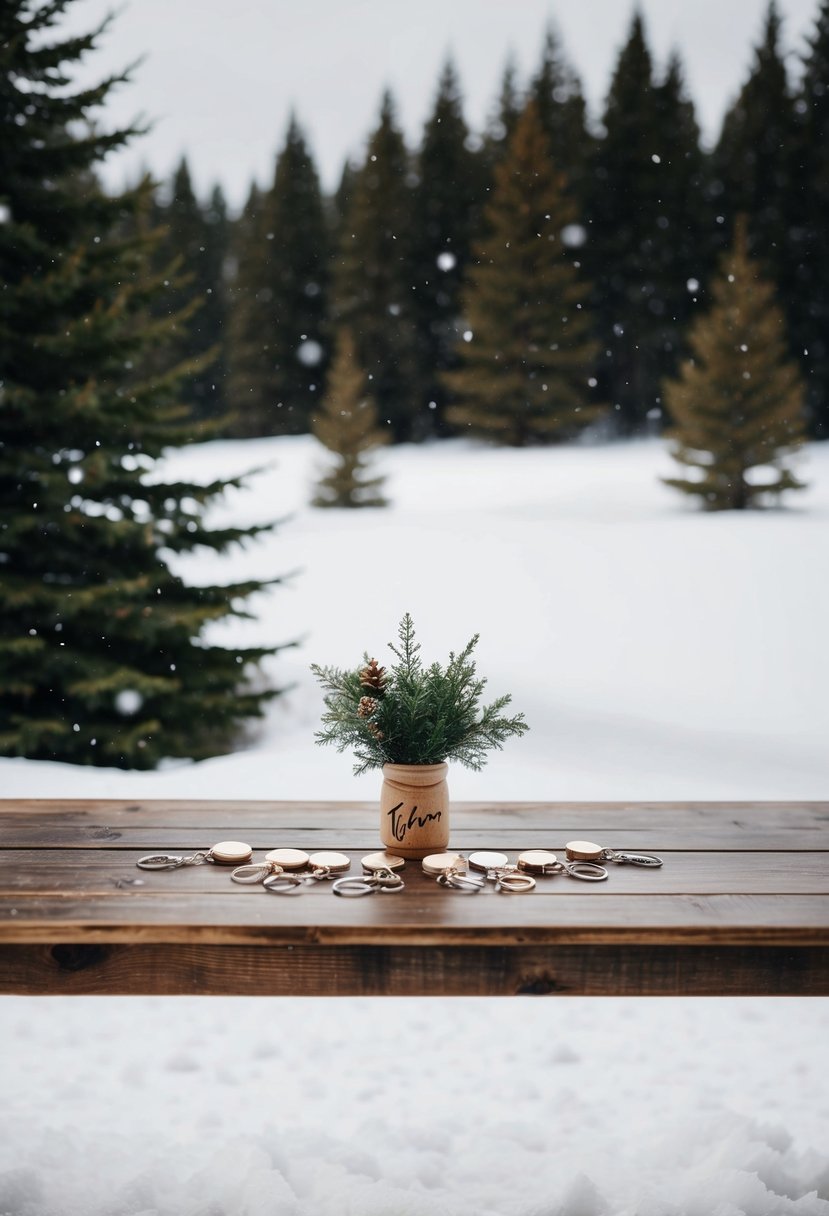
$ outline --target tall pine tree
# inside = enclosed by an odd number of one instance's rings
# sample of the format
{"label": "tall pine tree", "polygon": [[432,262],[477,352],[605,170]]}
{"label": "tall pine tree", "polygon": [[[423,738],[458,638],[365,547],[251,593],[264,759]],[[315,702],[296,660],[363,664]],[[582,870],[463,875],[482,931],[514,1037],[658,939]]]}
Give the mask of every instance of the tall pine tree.
{"label": "tall pine tree", "polygon": [[434,108],[425,128],[417,162],[418,181],[414,191],[412,237],[413,301],[417,329],[418,385],[432,412],[432,427],[436,433],[444,433],[445,394],[441,374],[456,365],[461,286],[470,249],[470,244],[483,202],[485,176],[480,157],[469,148],[469,131],[463,117],[459,82],[453,64],[448,61],[441,74]]}
{"label": "tall pine tree", "polygon": [[690,334],[691,357],[683,363],[679,378],[665,385],[666,398],[673,421],[673,458],[695,472],[690,476],[666,479],[666,483],[699,500],[707,510],[743,509],[802,486],[790,467],[788,456],[804,441],[803,386],[797,364],[788,357],[784,317],[774,298],[774,288],[748,254],[745,217],[738,217],[733,247],[723,259],[721,270],[711,287],[712,309],[696,319]]}
{"label": "tall pine tree", "polygon": [[576,200],[580,203],[592,140],[587,130],[586,105],[579,78],[565,56],[559,38],[550,26],[545,35],[539,68],[530,83],[528,96],[535,101],[539,117],[551,150],[553,162],[559,172],[563,172]]}
{"label": "tall pine tree", "polygon": [[206,528],[202,509],[230,483],[193,484],[168,479],[156,458],[192,433],[178,394],[187,363],[162,376],[141,376],[143,355],[169,339],[177,317],[152,320],[147,311],[164,285],[148,271],[150,247],[135,218],[146,201],[149,183],[115,198],[104,193],[95,180],[96,163],[136,135],[135,127],[105,132],[89,118],[127,73],[83,89],[74,85],[74,71],[102,32],[62,37],[57,27],[67,3],[8,0],[0,11],[0,279],[0,576],[0,754],[127,767],[149,767],[165,756],[203,757],[228,748],[248,715],[260,713],[266,693],[252,690],[245,674],[267,651],[216,645],[203,635],[208,623],[246,615],[244,600],[263,583],[191,587],[170,569],[168,556],[202,547],[219,553],[257,530]]}
{"label": "tall pine tree", "polygon": [[767,11],[762,40],[755,49],[754,60],[749,76],[726,115],[713,157],[713,177],[716,184],[715,203],[726,221],[724,238],[729,240],[736,214],[745,214],[748,220],[752,253],[759,258],[779,288],[781,301],[790,299],[794,291],[790,230],[792,221],[792,154],[796,125],[795,102],[781,43],[781,20],[776,3],[772,0]]}
{"label": "tall pine tree", "polygon": [[[705,252],[705,182],[698,176],[699,158],[698,134],[691,107],[683,93],[677,62],[673,61],[661,86],[657,82],[641,16],[637,14],[616,66],[603,115],[604,136],[596,143],[589,183],[587,212],[589,236],[582,255],[594,285],[593,300],[602,352],[599,364],[599,385],[612,404],[620,431],[630,434],[643,428],[646,418],[660,412],[660,379],[675,358],[676,331],[687,314],[688,252],[697,247],[701,259]],[[693,278],[703,279],[703,268],[696,265]]]}
{"label": "tall pine tree", "polygon": [[395,441],[422,438],[430,429],[428,401],[417,383],[417,357],[412,254],[412,188],[408,153],[396,120],[394,102],[388,92],[383,96],[379,124],[369,142],[366,158],[357,175],[335,265],[335,310],[337,322],[352,330],[361,365],[365,368],[383,423],[388,422]]}
{"label": "tall pine tree", "polygon": [[810,428],[816,437],[829,439],[829,224],[826,219],[829,214],[829,0],[822,0],[803,66],[803,74],[796,107],[797,119],[793,199],[792,250],[794,285],[789,306],[796,347],[802,358],[806,379]]}
{"label": "tall pine tree", "polygon": [[233,287],[233,370],[230,389],[237,434],[252,435],[307,433],[311,412],[322,387],[327,359],[329,235],[318,176],[304,136],[295,118],[291,117],[283,149],[278,156],[272,189],[248,208],[243,219],[238,270]]}
{"label": "tall pine tree", "polygon": [[516,127],[506,156],[497,167],[494,193],[484,215],[489,233],[475,250],[468,277],[464,315],[469,328],[460,347],[461,367],[445,376],[455,402],[448,412],[449,420],[459,427],[502,443],[519,446],[573,435],[600,412],[589,401],[588,378],[596,350],[589,336],[590,320],[582,305],[588,293],[561,237],[575,217],[573,202],[566,193],[564,177],[553,170],[550,151],[534,102],[529,102]]}

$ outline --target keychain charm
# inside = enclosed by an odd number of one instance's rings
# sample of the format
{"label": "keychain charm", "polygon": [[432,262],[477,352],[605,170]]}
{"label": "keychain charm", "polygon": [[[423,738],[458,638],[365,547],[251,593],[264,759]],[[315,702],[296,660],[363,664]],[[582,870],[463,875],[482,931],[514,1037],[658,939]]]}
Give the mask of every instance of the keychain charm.
{"label": "keychain charm", "polygon": [[405,885],[403,879],[389,868],[379,867],[373,871],[360,876],[343,877],[336,880],[333,884],[332,890],[336,895],[344,897],[358,897],[372,894],[378,891],[382,893],[402,890]]}
{"label": "keychain charm", "polygon": [[572,878],[592,882],[605,881],[609,876],[606,868],[591,861],[560,861],[555,853],[545,850],[528,850],[520,854],[517,861],[518,869],[528,874],[554,875],[563,873]]}
{"label": "keychain charm", "polygon": [[296,867],[290,871],[283,862],[281,867],[274,858],[276,854],[301,854],[302,850],[275,850],[266,856],[271,859],[269,863],[274,868],[271,874],[262,880],[264,888],[270,893],[283,894],[293,893],[305,883],[324,881],[335,878],[336,874],[343,874],[350,868],[351,860],[346,854],[330,851],[320,851],[310,855],[304,854],[305,862],[301,870],[296,864],[296,858],[288,858],[289,863]]}
{"label": "keychain charm", "polygon": [[361,864],[365,873],[374,873],[382,869],[387,869],[393,872],[405,867],[405,859],[387,852],[381,851],[362,857]]}
{"label": "keychain charm", "polygon": [[252,856],[253,849],[245,843],[236,841],[220,841],[208,850],[203,850],[190,855],[182,856],[170,854],[145,855],[135,863],[140,868],[147,870],[160,870],[175,869],[185,866],[208,863],[237,866],[241,863],[248,862]]}
{"label": "keychain charm", "polygon": [[663,861],[659,856],[642,853],[626,851],[619,851],[608,848],[604,848],[589,841],[570,841],[565,847],[565,854],[568,860],[593,862],[606,861],[621,864],[630,864],[645,867],[657,868],[663,866]]}
{"label": "keychain charm", "polygon": [[470,869],[484,873],[486,881],[493,881],[496,890],[511,893],[526,893],[534,889],[536,885],[535,879],[528,873],[520,873],[517,867],[509,862],[508,857],[502,853],[489,851],[480,851],[469,855],[468,862]]}
{"label": "keychain charm", "polygon": [[467,870],[467,861],[463,855],[451,853],[431,854],[421,860],[423,872],[430,876],[435,877],[439,885],[449,887],[471,893],[476,893],[484,887],[484,880],[469,874]]}

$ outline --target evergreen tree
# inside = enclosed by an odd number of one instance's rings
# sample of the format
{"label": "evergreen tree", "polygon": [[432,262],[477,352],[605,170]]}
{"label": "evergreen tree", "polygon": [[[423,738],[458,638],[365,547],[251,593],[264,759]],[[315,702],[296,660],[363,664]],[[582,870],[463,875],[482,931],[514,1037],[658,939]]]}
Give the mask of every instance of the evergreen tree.
{"label": "evergreen tree", "polygon": [[[599,364],[599,387],[612,403],[620,430],[627,434],[642,428],[648,415],[659,411],[661,376],[674,365],[676,330],[681,327],[689,306],[687,285],[689,261],[701,261],[710,242],[705,226],[705,184],[699,173],[700,157],[694,113],[682,92],[678,63],[673,61],[661,86],[656,82],[641,15],[637,14],[616,66],[603,117],[604,136],[597,141],[590,175],[587,207],[589,234],[582,256],[595,288],[593,300],[603,354]],[[702,280],[704,267],[695,265],[693,277]]]}
{"label": "evergreen tree", "polygon": [[150,183],[116,197],[105,195],[94,178],[96,163],[138,133],[135,126],[106,133],[89,120],[128,72],[80,90],[72,81],[79,61],[95,47],[103,27],[85,35],[61,37],[56,27],[67,3],[7,0],[0,13],[0,178],[4,219],[0,226],[0,549],[0,754],[127,767],[150,767],[164,756],[203,757],[227,748],[246,716],[260,713],[266,693],[252,690],[244,675],[269,650],[215,646],[202,635],[209,622],[247,615],[243,601],[261,582],[191,588],[168,567],[168,555],[202,547],[220,552],[258,530],[207,529],[202,511],[230,482],[201,486],[167,479],[156,458],[192,433],[176,393],[190,366],[183,364],[163,377],[139,375],[144,354],[169,339],[177,317],[152,320],[147,311],[163,286],[148,270],[150,242],[137,223]]}
{"label": "evergreen tree", "polygon": [[216,418],[225,411],[224,388],[225,293],[224,266],[228,250],[229,229],[225,202],[220,187],[215,187],[208,207],[202,208],[195,195],[186,158],[182,158],[174,174],[166,203],[154,200],[153,218],[162,230],[155,258],[159,271],[163,272],[164,293],[160,293],[153,309],[155,315],[175,317],[169,342],[155,357],[160,370],[170,369],[183,360],[202,358],[203,369],[192,374],[182,389],[182,396],[195,418]]}
{"label": "evergreen tree", "polygon": [[242,213],[232,227],[230,242],[230,271],[227,291],[228,299],[227,389],[229,405],[229,430],[234,436],[248,437],[263,433],[265,426],[266,405],[270,400],[270,369],[267,357],[268,333],[261,327],[261,314],[267,302],[266,290],[259,280],[266,239],[263,216],[263,194],[257,183],[252,182]]}
{"label": "evergreen tree", "polygon": [[416,379],[416,330],[413,299],[412,232],[412,192],[409,160],[402,134],[397,127],[393,100],[388,92],[383,97],[380,122],[369,143],[366,159],[356,178],[349,212],[336,262],[335,277],[336,319],[351,330],[383,422],[388,420],[394,440],[403,441],[422,437],[430,427],[428,402],[418,390]]}
{"label": "evergreen tree", "polygon": [[421,394],[430,405],[433,430],[442,434],[445,400],[441,373],[456,365],[461,286],[473,232],[483,200],[484,174],[479,158],[468,148],[469,132],[463,117],[459,82],[453,65],[448,61],[441,75],[434,109],[426,125],[418,159],[418,183],[414,191],[412,237],[413,299],[418,341],[418,383]]}
{"label": "evergreen tree", "polygon": [[[675,424],[673,457],[696,473],[689,477],[665,479],[668,484],[699,498],[708,510],[743,509],[787,490],[803,488],[786,461],[789,454],[804,441],[803,386],[797,365],[788,358],[784,317],[774,298],[774,286],[762,277],[759,265],[748,256],[745,217],[738,217],[733,247],[724,258],[719,275],[711,285],[712,308],[695,320],[690,337],[692,355],[682,366],[679,378],[665,385],[666,401]],[[757,469],[773,471],[773,476],[754,474]]]}
{"label": "evergreen tree", "polygon": [[239,434],[299,434],[309,430],[311,410],[324,378],[326,362],[328,287],[328,228],[317,173],[301,129],[293,116],[289,123],[285,144],[277,160],[273,187],[263,198],[245,236],[246,245],[234,286],[235,338],[248,358],[240,360],[239,376],[231,379],[233,413],[237,414]]}
{"label": "evergreen tree", "polygon": [[794,284],[789,307],[797,352],[802,356],[807,385],[809,418],[812,432],[818,438],[829,438],[829,224],[826,219],[829,214],[829,0],[822,0],[805,59],[803,75],[796,107],[797,125],[793,203],[792,243],[794,268]]}
{"label": "evergreen tree", "polygon": [[524,102],[517,80],[517,70],[514,59],[510,54],[505,65],[495,109],[483,139],[483,159],[491,176],[497,163],[505,152],[521,114]]}
{"label": "evergreen tree", "polygon": [[530,84],[528,96],[535,101],[540,121],[548,141],[555,167],[565,175],[569,187],[578,201],[581,197],[591,142],[586,123],[586,105],[578,76],[565,58],[559,39],[550,26],[545,35],[540,65]]}
{"label": "evergreen tree", "polygon": [[313,501],[313,506],[348,508],[386,506],[387,502],[380,491],[385,478],[367,475],[366,464],[368,452],[388,442],[388,432],[379,428],[376,406],[368,394],[365,374],[359,364],[353,337],[348,329],[339,332],[327,390],[320,410],[312,419],[313,434],[339,459],[320,480]]}
{"label": "evergreen tree", "polygon": [[465,295],[465,320],[470,328],[460,349],[461,367],[445,376],[456,403],[448,412],[450,422],[500,442],[517,446],[571,435],[600,412],[588,402],[588,377],[596,349],[589,336],[589,317],[582,307],[587,291],[560,237],[575,218],[574,204],[566,193],[563,176],[553,169],[550,153],[534,101],[529,103],[521,116],[505,158],[497,165],[495,191],[485,214],[489,234],[476,248]]}
{"label": "evergreen tree", "polygon": [[781,45],[781,17],[773,0],[767,9],[763,38],[755,52],[752,69],[737,98],[727,113],[713,158],[713,174],[716,185],[715,203],[726,221],[724,236],[729,238],[735,215],[743,213],[748,217],[750,246],[777,284],[781,300],[789,300],[793,294],[792,254],[790,241],[792,180],[792,153],[796,122],[794,98]]}

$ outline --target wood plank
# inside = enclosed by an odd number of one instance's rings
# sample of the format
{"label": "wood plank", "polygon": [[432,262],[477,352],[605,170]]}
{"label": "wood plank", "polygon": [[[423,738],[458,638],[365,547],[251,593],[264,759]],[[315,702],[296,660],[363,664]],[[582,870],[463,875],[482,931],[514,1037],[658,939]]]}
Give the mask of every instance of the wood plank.
{"label": "wood plank", "polygon": [[[608,864],[609,879],[602,883],[579,882],[562,876],[539,878],[536,891],[524,896],[501,895],[486,904],[492,917],[505,901],[533,902],[542,892],[563,893],[590,900],[604,899],[611,893],[643,893],[662,894],[709,893],[829,894],[829,852],[768,853],[764,852],[663,852],[664,864],[660,869]],[[134,864],[143,852],[124,850],[41,850],[21,850],[12,855],[0,852],[0,890],[11,892],[69,891],[73,893],[106,893],[115,888],[131,890],[138,896],[152,891],[184,895],[195,892],[238,898],[253,894],[271,901],[277,897],[231,882],[228,868],[211,865],[187,866],[174,871],[142,871]],[[454,899],[487,899],[491,889],[475,897],[446,891],[422,873],[419,863],[408,861],[402,874],[408,886],[403,898],[414,888],[427,896]],[[296,898],[343,902],[332,895],[328,884],[308,885]],[[352,859],[352,873],[359,873],[362,850],[345,850]],[[508,854],[513,861],[518,854],[514,849]]]}
{"label": "wood plank", "polygon": [[77,995],[115,994],[198,995],[220,994],[253,995],[467,996],[522,995],[829,995],[829,953],[825,950],[760,949],[749,947],[596,947],[592,948],[524,946],[512,949],[467,946],[462,949],[387,947],[337,949],[318,946],[252,947],[189,945],[85,946],[59,945],[0,947],[0,991]]}
{"label": "wood plank", "polygon": [[[21,816],[0,824],[0,849],[64,848],[68,850],[92,848],[109,849],[140,848],[144,851],[193,852],[223,838],[243,839],[257,850],[281,846],[294,847],[374,850],[381,847],[377,827],[367,823],[296,827],[270,824],[246,825],[226,821],[205,826],[114,826],[108,822],[58,822]],[[592,839],[606,847],[645,850],[715,850],[809,851],[826,848],[827,830],[821,826],[781,827],[770,824],[745,823],[740,826],[708,824],[676,827],[656,822],[638,831],[627,827],[606,829],[574,820],[548,826],[504,825],[499,821],[482,828],[452,825],[452,847],[464,851],[482,847],[509,851],[538,846],[560,851],[568,839]]]}
{"label": "wood plank", "polygon": [[[0,821],[6,832],[13,817],[52,818],[68,823],[102,823],[117,829],[138,823],[161,827],[214,827],[223,830],[228,826],[268,828],[272,822],[285,827],[328,827],[360,821],[373,828],[378,816],[378,801],[302,801],[154,799],[150,800],[94,799],[0,799]],[[649,831],[657,821],[676,828],[731,823],[735,827],[764,826],[790,830],[829,826],[829,801],[797,801],[793,803],[733,801],[715,803],[573,803],[529,801],[510,803],[479,803],[475,801],[453,801],[451,808],[452,823],[465,828],[490,828],[496,820],[517,827],[541,823],[576,824],[582,829],[589,822],[594,828],[612,831],[621,827],[633,832]]]}
{"label": "wood plank", "polygon": [[[0,941],[7,943],[50,942],[268,944],[290,943],[427,945],[563,943],[574,944],[751,944],[829,947],[826,899],[815,895],[774,896],[770,921],[770,898],[751,895],[610,895],[596,902],[565,894],[527,899],[493,896],[426,898],[412,891],[410,899],[394,895],[353,900],[308,900],[304,897],[251,896],[237,899],[157,894],[150,899],[116,891],[110,895],[83,899],[48,896],[0,897]],[[496,919],[487,914],[489,900],[498,905]]]}

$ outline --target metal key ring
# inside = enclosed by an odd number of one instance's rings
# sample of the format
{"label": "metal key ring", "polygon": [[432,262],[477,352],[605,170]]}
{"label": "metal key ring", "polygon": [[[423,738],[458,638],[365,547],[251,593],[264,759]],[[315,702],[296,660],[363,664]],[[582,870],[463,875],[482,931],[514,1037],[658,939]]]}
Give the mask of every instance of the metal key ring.
{"label": "metal key ring", "polygon": [[561,862],[563,870],[572,878],[586,881],[597,882],[606,880],[609,876],[608,871],[605,867],[592,862],[577,861],[573,862]]}
{"label": "metal key ring", "polygon": [[496,872],[494,878],[496,890],[512,893],[526,893],[536,888],[536,881],[531,875],[512,870],[502,873]]}
{"label": "metal key ring", "polygon": [[332,890],[336,895],[346,897],[356,897],[373,894],[378,885],[366,877],[352,876],[335,880],[332,886]]}
{"label": "metal key ring", "polygon": [[263,881],[263,886],[268,892],[283,895],[295,894],[303,885],[303,879],[295,874],[282,871],[278,873],[273,873]]}
{"label": "metal key ring", "polygon": [[481,878],[459,871],[447,870],[438,875],[436,880],[438,884],[469,893],[477,893],[484,889],[485,881]]}
{"label": "metal key ring", "polygon": [[147,855],[139,859],[136,863],[137,867],[147,870],[165,870],[178,868],[186,864],[186,859],[182,856],[163,854],[157,854],[153,855]]}
{"label": "metal key ring", "polygon": [[272,863],[265,862],[263,863],[251,864],[240,866],[233,870],[230,876],[232,881],[243,884],[251,884],[264,883],[269,876],[275,876],[283,873],[282,868]]}

